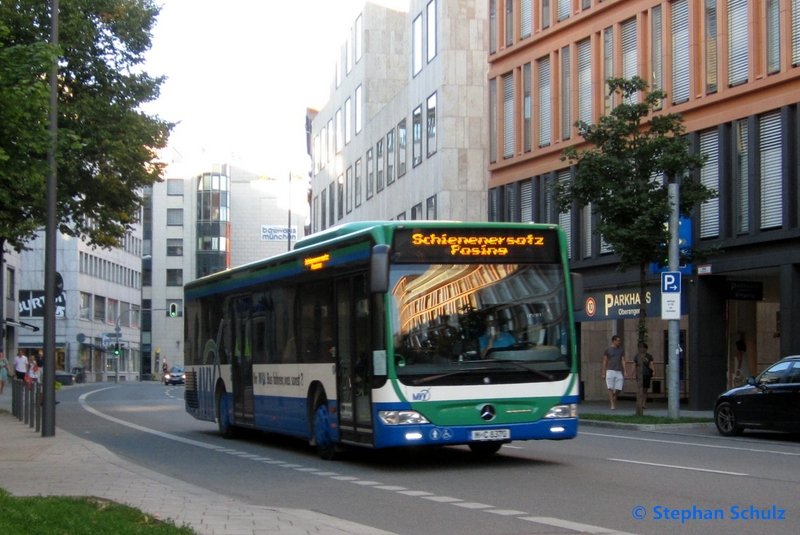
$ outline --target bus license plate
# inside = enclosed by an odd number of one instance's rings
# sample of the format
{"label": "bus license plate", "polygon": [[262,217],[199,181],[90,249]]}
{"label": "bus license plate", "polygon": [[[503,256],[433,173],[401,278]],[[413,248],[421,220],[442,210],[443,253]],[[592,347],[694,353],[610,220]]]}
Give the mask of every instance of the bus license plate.
{"label": "bus license plate", "polygon": [[510,429],[495,429],[493,430],[471,430],[471,439],[477,441],[489,441],[510,439]]}

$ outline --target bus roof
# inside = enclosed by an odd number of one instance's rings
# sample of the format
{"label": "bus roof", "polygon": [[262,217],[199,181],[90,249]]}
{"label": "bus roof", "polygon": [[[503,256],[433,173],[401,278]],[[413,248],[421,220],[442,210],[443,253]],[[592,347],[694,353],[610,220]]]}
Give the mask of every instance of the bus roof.
{"label": "bus roof", "polygon": [[476,222],[429,220],[393,220],[391,221],[369,221],[351,222],[329,228],[305,237],[297,241],[291,251],[211,274],[187,283],[184,287],[200,286],[211,280],[235,276],[240,273],[263,268],[270,264],[276,265],[293,260],[306,249],[322,244],[334,244],[359,235],[370,235],[378,242],[389,241],[397,228],[451,228],[455,227],[486,228],[527,228],[554,229],[558,226],[554,224],[522,223],[494,222]]}

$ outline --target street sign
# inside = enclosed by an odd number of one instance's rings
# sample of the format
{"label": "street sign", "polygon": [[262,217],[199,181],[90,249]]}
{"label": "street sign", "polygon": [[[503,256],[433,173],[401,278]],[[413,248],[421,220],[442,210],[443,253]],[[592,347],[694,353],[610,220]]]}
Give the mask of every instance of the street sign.
{"label": "street sign", "polygon": [[680,293],[662,293],[661,306],[662,306],[661,313],[661,320],[680,320],[681,314],[681,306]]}
{"label": "street sign", "polygon": [[667,272],[662,272],[661,277],[661,290],[662,294],[667,293],[674,293],[681,294],[681,273],[677,271],[669,271]]}
{"label": "street sign", "polygon": [[120,335],[119,333],[102,333],[102,347],[108,347],[118,342]]}

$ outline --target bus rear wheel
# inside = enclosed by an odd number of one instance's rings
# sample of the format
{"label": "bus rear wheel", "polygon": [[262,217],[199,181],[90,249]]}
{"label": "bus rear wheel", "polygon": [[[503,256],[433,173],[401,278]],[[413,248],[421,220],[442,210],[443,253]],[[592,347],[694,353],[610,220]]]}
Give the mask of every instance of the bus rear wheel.
{"label": "bus rear wheel", "polygon": [[336,446],[332,439],[330,413],[325,396],[318,396],[315,405],[316,406],[313,417],[313,436],[318,454],[323,460],[333,460],[336,456]]}
{"label": "bus rear wheel", "polygon": [[491,441],[487,442],[475,442],[468,444],[469,448],[474,454],[482,456],[486,456],[491,455],[497,453],[501,448],[504,442],[496,441]]}
{"label": "bus rear wheel", "polygon": [[237,429],[230,419],[230,402],[228,397],[224,388],[217,391],[216,402],[216,414],[219,431],[222,437],[226,439],[232,439],[236,437],[237,433]]}

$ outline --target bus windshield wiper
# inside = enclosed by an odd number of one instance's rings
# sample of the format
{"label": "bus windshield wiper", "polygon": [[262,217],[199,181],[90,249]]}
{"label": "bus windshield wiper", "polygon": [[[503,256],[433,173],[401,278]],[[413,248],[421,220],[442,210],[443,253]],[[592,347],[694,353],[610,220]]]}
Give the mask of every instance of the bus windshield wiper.
{"label": "bus windshield wiper", "polygon": [[478,371],[492,370],[496,368],[490,367],[482,367],[478,368],[471,368],[467,370],[462,370],[454,371],[446,373],[423,377],[409,381],[411,384],[416,385],[424,384],[429,382],[438,380],[444,378],[459,375],[466,374]]}
{"label": "bus windshield wiper", "polygon": [[550,381],[554,381],[554,376],[546,372],[536,369],[524,364],[520,361],[503,360],[502,363],[506,363],[514,365],[529,372],[536,374]]}

